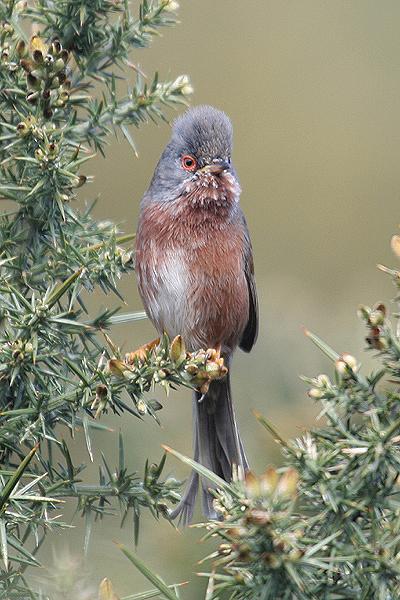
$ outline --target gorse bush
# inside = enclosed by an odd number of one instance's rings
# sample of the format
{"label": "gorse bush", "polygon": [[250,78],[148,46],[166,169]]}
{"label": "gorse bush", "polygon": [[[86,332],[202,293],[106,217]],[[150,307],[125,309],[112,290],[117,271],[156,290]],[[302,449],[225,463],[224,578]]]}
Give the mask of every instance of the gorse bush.
{"label": "gorse bush", "polygon": [[[281,475],[271,466],[261,478],[247,472],[244,481],[238,479],[230,485],[219,481],[220,489],[216,502],[224,520],[206,525],[210,534],[221,539],[218,550],[213,554],[214,569],[209,579],[207,600],[219,598],[222,590],[229,590],[229,599],[276,600],[368,600],[394,600],[400,597],[400,496],[399,492],[400,452],[400,341],[397,327],[392,329],[384,304],[380,303],[373,309],[360,305],[359,314],[367,329],[366,341],[367,349],[376,350],[378,369],[364,378],[357,360],[348,353],[339,355],[314,335],[306,332],[311,339],[334,363],[334,378],[321,374],[314,378],[305,378],[309,385],[309,396],[321,405],[321,419],[326,420],[326,426],[310,429],[301,438],[287,442],[258,414],[259,419],[281,444],[287,465]],[[391,275],[396,286],[400,291],[400,271],[381,268]],[[222,572],[215,569],[219,566],[223,566]]]}
{"label": "gorse bush", "polygon": [[[185,358],[177,365],[170,360],[167,340],[136,369],[125,364],[105,331],[114,323],[141,318],[142,314],[117,314],[116,309],[89,316],[84,294],[98,287],[121,298],[116,284],[120,276],[133,270],[129,243],[134,236],[119,234],[114,224],[95,222],[88,211],[81,213],[74,208],[76,190],[87,182],[86,163],[96,149],[104,154],[107,135],[121,131],[134,148],[129,126],[165,118],[163,109],[184,104],[191,89],[186,75],[171,81],[159,82],[157,73],[149,84],[136,68],[135,86],[122,97],[116,97],[116,79],[124,79],[124,69],[135,67],[130,61],[131,50],[148,46],[159,27],[174,24],[176,3],[163,0],[152,0],[135,7],[139,15],[134,19],[128,2],[101,1],[21,2],[0,2],[0,198],[7,203],[0,222],[0,539],[0,598],[36,598],[25,578],[26,567],[41,564],[36,555],[48,531],[64,527],[53,518],[61,499],[76,498],[78,509],[86,518],[88,539],[92,517],[105,515],[108,503],[117,498],[124,518],[131,512],[137,536],[141,507],[148,507],[155,516],[165,513],[165,500],[178,500],[176,481],[162,479],[162,465],[146,465],[143,480],[125,466],[122,436],[120,438],[118,471],[110,469],[105,456],[97,485],[82,485],[80,475],[83,465],[74,465],[68,447],[68,431],[74,439],[82,429],[88,452],[92,458],[91,429],[100,426],[93,418],[106,410],[157,417],[158,402],[145,400],[144,392],[160,380],[167,387],[170,382],[191,384],[184,366],[196,357]],[[96,84],[96,96],[90,93]]]}

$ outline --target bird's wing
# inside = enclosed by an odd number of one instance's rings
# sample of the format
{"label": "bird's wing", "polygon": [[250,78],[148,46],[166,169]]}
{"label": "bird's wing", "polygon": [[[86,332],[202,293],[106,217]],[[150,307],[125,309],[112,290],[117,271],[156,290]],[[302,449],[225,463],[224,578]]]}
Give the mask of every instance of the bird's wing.
{"label": "bird's wing", "polygon": [[239,347],[246,352],[250,352],[257,338],[258,332],[258,301],[254,273],[253,253],[249,234],[248,232],[246,223],[244,223],[246,232],[246,240],[243,259],[244,259],[244,267],[245,275],[248,287],[249,297],[249,317],[240,342]]}

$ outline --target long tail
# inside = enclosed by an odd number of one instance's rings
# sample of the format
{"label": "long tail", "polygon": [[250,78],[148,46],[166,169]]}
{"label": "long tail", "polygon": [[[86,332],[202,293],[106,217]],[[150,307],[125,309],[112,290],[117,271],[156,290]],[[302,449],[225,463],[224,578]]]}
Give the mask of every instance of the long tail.
{"label": "long tail", "polygon": [[[193,407],[194,443],[194,459],[218,475],[226,481],[230,481],[232,473],[232,465],[235,464],[244,470],[248,468],[248,463],[238,429],[231,397],[229,374],[221,380],[213,380],[207,393],[203,396],[198,392],[194,393]],[[192,520],[199,484],[199,475],[193,471],[186,490],[180,502],[170,516],[174,519],[179,516],[179,521],[185,526]],[[202,492],[202,506],[204,515],[210,518],[217,517],[213,504],[213,497],[208,488],[216,487],[209,480],[202,478],[201,482]]]}

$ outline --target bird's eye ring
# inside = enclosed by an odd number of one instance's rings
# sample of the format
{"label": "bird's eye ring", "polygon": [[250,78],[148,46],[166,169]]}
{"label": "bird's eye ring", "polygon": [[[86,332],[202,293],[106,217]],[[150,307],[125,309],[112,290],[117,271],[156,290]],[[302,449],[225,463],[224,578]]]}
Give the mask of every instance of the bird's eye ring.
{"label": "bird's eye ring", "polygon": [[196,161],[193,157],[189,155],[186,155],[182,157],[181,163],[183,168],[188,171],[193,171],[195,170],[197,166],[197,162]]}

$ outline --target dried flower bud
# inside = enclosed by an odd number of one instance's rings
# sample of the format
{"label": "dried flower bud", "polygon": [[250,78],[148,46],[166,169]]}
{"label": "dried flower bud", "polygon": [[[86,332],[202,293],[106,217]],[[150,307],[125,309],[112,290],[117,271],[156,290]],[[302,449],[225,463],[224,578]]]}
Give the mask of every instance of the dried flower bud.
{"label": "dried flower bud", "polygon": [[269,552],[264,552],[261,556],[262,560],[271,568],[273,569],[277,569],[281,567],[282,565],[282,559],[276,554]]}
{"label": "dried flower bud", "polygon": [[48,51],[48,52],[53,55],[58,56],[61,50],[61,45],[59,41],[58,40],[54,40],[54,42],[53,40],[49,46]]}
{"label": "dried flower bud", "polygon": [[218,553],[224,556],[227,555],[229,555],[231,553],[232,549],[230,545],[226,543],[222,544],[221,543],[218,549]]}
{"label": "dried flower bud", "polygon": [[58,81],[59,85],[60,85],[64,84],[67,78],[65,71],[60,71],[54,79]]}
{"label": "dried flower bud", "polygon": [[90,408],[93,410],[96,406],[95,418],[99,417],[103,412],[105,412],[108,406],[109,392],[107,386],[103,385],[99,385],[96,389],[96,394],[95,398],[92,403]]}
{"label": "dried flower bud", "polygon": [[149,403],[152,409],[155,411],[161,410],[163,407],[163,406],[158,400],[154,399],[153,399],[149,401]]}
{"label": "dried flower bud", "polygon": [[22,39],[20,39],[17,44],[16,49],[16,53],[18,58],[21,59],[26,53],[26,45],[24,40]]}
{"label": "dried flower bud", "polygon": [[32,54],[32,58],[34,62],[38,65],[43,65],[44,63],[44,59],[43,54],[39,49],[35,49]]}
{"label": "dried flower bud", "polygon": [[290,550],[288,555],[291,562],[298,562],[304,555],[304,551],[300,549],[294,549],[294,548]]}
{"label": "dried flower bud", "polygon": [[374,306],[374,310],[382,312],[385,317],[386,315],[386,307],[384,303],[380,302]]}
{"label": "dried flower bud", "polygon": [[39,90],[40,88],[40,81],[31,73],[27,73],[27,82],[29,87],[33,90]]}
{"label": "dried flower bud", "polygon": [[139,106],[144,105],[147,103],[147,99],[145,95],[144,94],[140,94],[142,95],[137,96],[136,101]]}
{"label": "dried flower bud", "polygon": [[53,141],[46,146],[46,151],[49,156],[53,156],[57,154],[58,152],[58,147]]}
{"label": "dried flower bud", "polygon": [[29,128],[25,122],[21,122],[17,125],[16,130],[17,128],[17,135],[23,137],[24,137],[31,132]]}
{"label": "dried flower bud", "polygon": [[23,59],[20,60],[20,65],[25,71],[30,73],[31,72],[34,70],[35,70],[36,66],[34,62],[32,60],[23,58]]}
{"label": "dried flower bud", "polygon": [[201,385],[200,390],[201,394],[203,395],[207,393],[208,392],[211,380],[209,379],[208,379]]}
{"label": "dried flower bud", "polygon": [[65,106],[65,100],[64,100],[59,97],[55,102],[55,106],[58,108],[61,108]]}
{"label": "dried flower bud", "polygon": [[87,180],[87,177],[84,175],[79,175],[77,178],[77,182],[75,186],[77,188],[79,188],[85,184]]}
{"label": "dried flower bud", "polygon": [[43,113],[44,118],[49,119],[51,119],[53,115],[53,110],[49,107],[44,107],[42,115]]}
{"label": "dried flower bud", "polygon": [[12,344],[13,351],[18,350],[22,350],[22,349],[24,345],[21,339],[19,338],[17,338]]}
{"label": "dried flower bud", "polygon": [[107,386],[103,385],[99,385],[96,389],[96,395],[100,398],[98,399],[103,399],[107,397],[108,395],[108,390]]}
{"label": "dried flower bud", "polygon": [[3,21],[2,25],[1,26],[1,33],[8,35],[12,35],[14,33],[14,29],[11,24],[7,21]]}
{"label": "dried flower bud", "polygon": [[[205,393],[208,389],[209,384],[211,380],[210,376],[204,371],[200,371],[195,365],[189,365],[190,367],[194,367],[194,369],[191,369],[192,373],[188,372],[190,376],[189,380],[191,384],[199,388],[202,393]],[[197,369],[197,373],[195,373],[195,369]]]}
{"label": "dried flower bud", "polygon": [[69,59],[69,53],[66,49],[62,49],[59,55],[62,60],[63,60],[65,66],[67,63]]}
{"label": "dried flower bud", "polygon": [[369,334],[365,339],[366,343],[370,346],[380,351],[386,350],[388,346],[388,342],[381,334],[381,328],[377,326],[374,326],[370,328]]}

